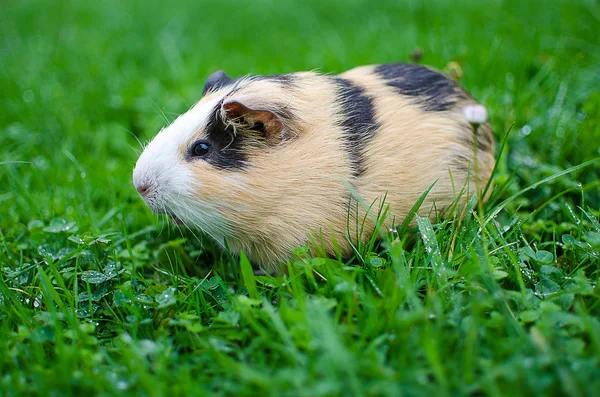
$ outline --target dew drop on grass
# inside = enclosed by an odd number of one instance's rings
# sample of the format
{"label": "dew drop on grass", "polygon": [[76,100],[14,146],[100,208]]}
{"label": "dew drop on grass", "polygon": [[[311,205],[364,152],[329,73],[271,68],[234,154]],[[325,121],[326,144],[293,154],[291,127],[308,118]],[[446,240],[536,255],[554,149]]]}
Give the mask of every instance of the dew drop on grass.
{"label": "dew drop on grass", "polygon": [[115,278],[126,271],[125,269],[119,269],[119,263],[113,263],[106,265],[104,268],[104,274],[106,278],[106,280],[110,280]]}
{"label": "dew drop on grass", "polygon": [[90,317],[91,314],[89,309],[87,308],[80,308],[76,310],[76,314],[78,318],[85,318]]}
{"label": "dew drop on grass", "polygon": [[84,244],[85,242],[82,238],[78,236],[72,235],[73,236],[69,236],[68,240],[73,242],[79,245]]}
{"label": "dew drop on grass", "polygon": [[417,223],[426,252],[430,255],[431,264],[439,270],[442,265],[442,259],[437,240],[430,221],[428,218],[424,218],[417,216]]}
{"label": "dew drop on grass", "polygon": [[121,291],[115,291],[113,295],[113,300],[116,307],[120,307],[124,305],[128,305],[132,303],[132,301],[126,294]]}
{"label": "dew drop on grass", "polygon": [[581,222],[579,218],[575,213],[571,207],[568,203],[563,203],[564,207],[565,207],[572,218],[576,225],[579,225]]}
{"label": "dew drop on grass", "polygon": [[44,245],[38,246],[37,249],[39,255],[44,258],[49,257],[53,259],[53,260],[57,259],[55,257],[56,254],[49,245],[45,244]]}
{"label": "dew drop on grass", "polygon": [[90,271],[86,271],[81,275],[81,279],[91,284],[99,284],[106,281],[107,279],[106,275],[103,273],[97,271],[91,270]]}
{"label": "dew drop on grass", "polygon": [[158,304],[158,308],[162,308],[170,306],[176,303],[176,290],[174,287],[170,287],[161,293],[156,295],[155,299]]}
{"label": "dew drop on grass", "polygon": [[48,226],[44,228],[44,231],[50,233],[56,233],[72,231],[73,232],[77,230],[77,228],[74,222],[67,223],[63,218],[57,218],[52,220]]}

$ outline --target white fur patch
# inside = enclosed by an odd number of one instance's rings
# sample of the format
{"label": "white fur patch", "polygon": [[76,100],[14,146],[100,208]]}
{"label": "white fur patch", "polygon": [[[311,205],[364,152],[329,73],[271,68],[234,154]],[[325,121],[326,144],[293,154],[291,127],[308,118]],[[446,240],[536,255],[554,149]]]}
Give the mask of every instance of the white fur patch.
{"label": "white fur patch", "polygon": [[148,193],[143,199],[149,208],[156,213],[170,213],[175,215],[187,225],[195,227],[205,232],[218,241],[223,241],[223,237],[228,234],[229,229],[223,217],[218,211],[195,195],[194,191],[202,188],[202,182],[194,176],[180,148],[186,146],[194,134],[206,127],[214,108],[223,96],[218,96],[205,103],[199,102],[188,111],[180,116],[169,126],[161,130],[145,148],[138,160],[133,172],[133,182],[136,188],[144,185],[148,187]]}

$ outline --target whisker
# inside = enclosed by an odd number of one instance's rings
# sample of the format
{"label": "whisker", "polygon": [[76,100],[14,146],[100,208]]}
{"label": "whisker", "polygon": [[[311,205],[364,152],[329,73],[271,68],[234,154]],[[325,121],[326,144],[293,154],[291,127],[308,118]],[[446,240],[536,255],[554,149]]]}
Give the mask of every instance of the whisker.
{"label": "whisker", "polygon": [[155,108],[155,110],[157,110],[162,117],[166,124],[170,124],[171,122],[167,117],[163,110],[162,110],[154,100],[152,100],[152,103]]}
{"label": "whisker", "polygon": [[[142,149],[143,151],[144,146],[137,135],[134,132],[127,128],[123,127],[120,128],[122,128],[126,131],[137,141],[139,145]],[[140,153],[136,151],[136,153],[140,154]]]}
{"label": "whisker", "polygon": [[[143,150],[143,146],[141,150],[132,146],[133,145],[128,144],[127,146],[135,152],[138,157],[140,156]],[[140,143],[141,145],[141,143],[138,139],[138,143]]]}

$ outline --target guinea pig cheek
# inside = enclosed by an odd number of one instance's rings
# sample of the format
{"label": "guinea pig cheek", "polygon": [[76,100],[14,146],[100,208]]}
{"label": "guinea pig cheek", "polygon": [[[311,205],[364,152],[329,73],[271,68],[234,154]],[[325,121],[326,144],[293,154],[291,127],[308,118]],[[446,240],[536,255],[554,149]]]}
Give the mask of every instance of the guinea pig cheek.
{"label": "guinea pig cheek", "polygon": [[225,215],[227,206],[223,206],[218,181],[219,177],[212,166],[202,161],[197,162],[185,164],[186,178],[179,189],[179,193],[171,195],[177,200],[172,200],[169,206],[172,211],[173,219],[175,223],[181,222],[189,226],[197,228],[212,236],[216,241],[232,235],[230,224]]}
{"label": "guinea pig cheek", "polygon": [[199,203],[206,207],[213,208],[213,211],[219,214],[223,222],[230,223],[235,223],[235,216],[236,208],[239,204],[239,198],[236,192],[243,188],[245,184],[241,172],[237,171],[219,169],[212,165],[205,162],[200,162],[191,165],[191,171],[194,176],[193,193]]}
{"label": "guinea pig cheek", "polygon": [[204,161],[198,161],[189,165],[189,170],[194,182],[190,186],[191,192],[196,198],[196,200],[204,205],[210,205],[218,202],[219,198],[223,196],[222,185],[221,181],[222,177],[219,171],[213,166]]}

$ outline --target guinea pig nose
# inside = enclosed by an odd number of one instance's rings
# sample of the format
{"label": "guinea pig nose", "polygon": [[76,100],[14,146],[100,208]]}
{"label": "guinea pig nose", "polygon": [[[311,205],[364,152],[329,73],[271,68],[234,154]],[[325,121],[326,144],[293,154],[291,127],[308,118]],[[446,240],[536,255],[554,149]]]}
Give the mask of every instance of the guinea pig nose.
{"label": "guinea pig nose", "polygon": [[150,185],[146,183],[136,184],[136,189],[140,195],[144,197],[149,193],[150,189]]}

